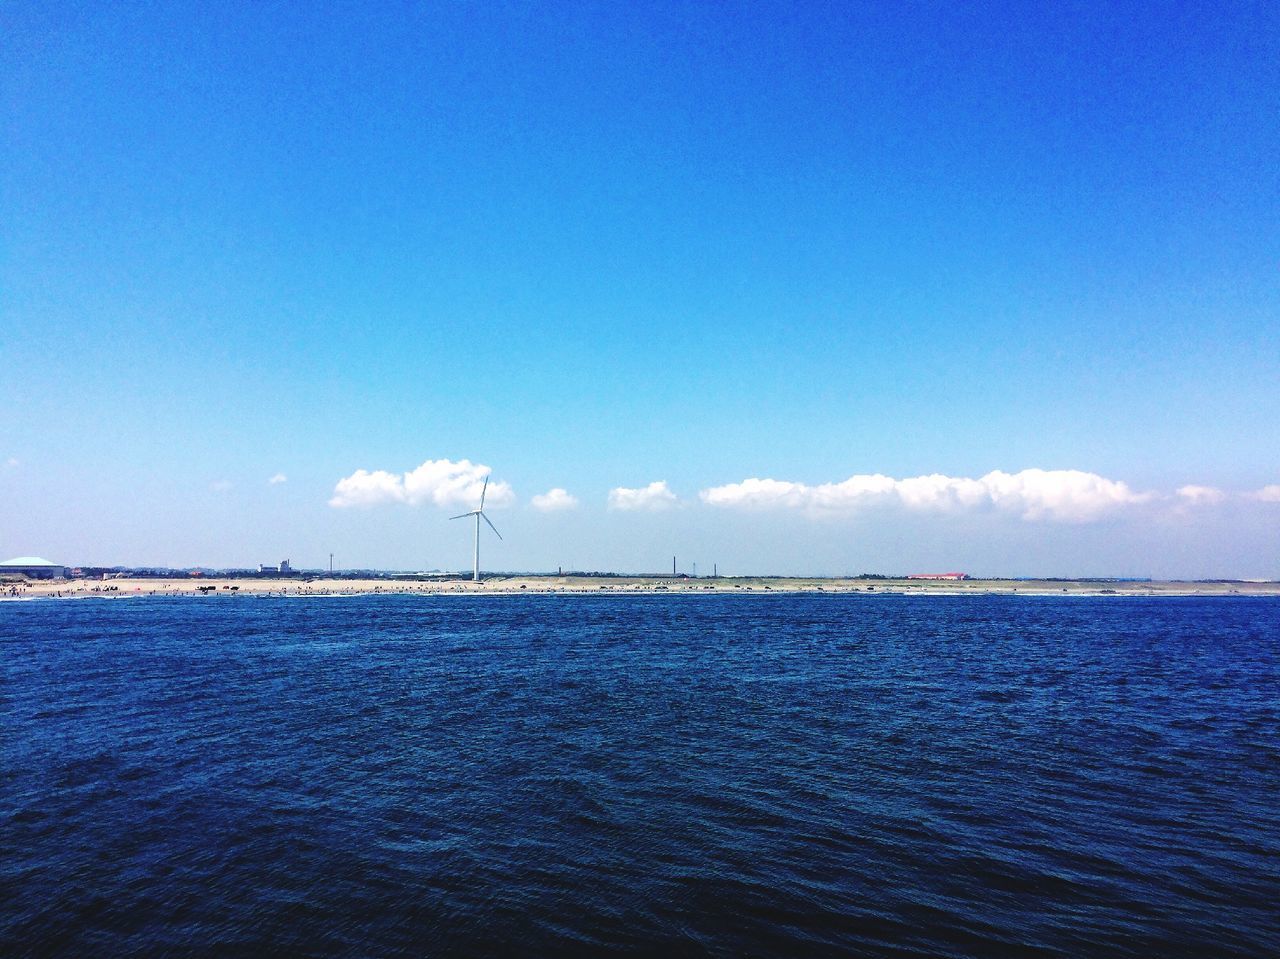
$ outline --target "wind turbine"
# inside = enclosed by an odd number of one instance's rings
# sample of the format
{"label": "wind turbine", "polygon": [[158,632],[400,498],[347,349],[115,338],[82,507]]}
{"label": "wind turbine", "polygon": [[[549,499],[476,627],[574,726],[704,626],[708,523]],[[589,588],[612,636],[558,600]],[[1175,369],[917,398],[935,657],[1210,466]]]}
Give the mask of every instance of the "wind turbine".
{"label": "wind turbine", "polygon": [[486,475],[482,489],[479,508],[450,518],[451,521],[471,516],[475,516],[475,537],[473,582],[480,582],[479,550],[480,534],[480,521],[482,517],[501,541],[501,535],[483,511],[484,502],[490,476]]}

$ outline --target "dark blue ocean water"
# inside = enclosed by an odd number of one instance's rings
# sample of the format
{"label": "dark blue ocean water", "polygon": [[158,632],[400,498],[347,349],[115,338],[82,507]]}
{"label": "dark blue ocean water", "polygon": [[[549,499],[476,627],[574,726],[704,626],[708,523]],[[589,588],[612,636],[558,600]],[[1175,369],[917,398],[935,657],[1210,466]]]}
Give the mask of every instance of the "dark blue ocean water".
{"label": "dark blue ocean water", "polygon": [[0,952],[6,955],[386,955],[628,952],[641,954],[1274,955],[1280,953],[1280,601],[1263,599],[1086,599],[827,596],[634,597],[377,597],[339,599],[231,598],[0,603],[4,780],[0,781]]}

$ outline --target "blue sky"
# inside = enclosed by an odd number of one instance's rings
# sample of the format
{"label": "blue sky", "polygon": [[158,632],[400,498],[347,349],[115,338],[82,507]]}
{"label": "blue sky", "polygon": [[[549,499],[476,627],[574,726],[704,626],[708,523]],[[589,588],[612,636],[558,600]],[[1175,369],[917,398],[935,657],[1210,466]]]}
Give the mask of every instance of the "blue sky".
{"label": "blue sky", "polygon": [[[963,567],[979,573],[1279,576],[1280,428],[1280,13],[1274,5],[863,5],[357,5],[11,4],[0,13],[4,148],[0,194],[0,551],[75,562],[249,565],[268,560],[407,568],[463,568],[470,533],[446,521],[487,466],[510,490],[485,566],[660,569],[673,553],[732,572],[832,573]],[[402,491],[348,506],[335,490],[358,470],[395,474]],[[927,503],[895,486],[852,496],[849,478],[947,476]],[[404,474],[443,460],[438,489],[404,493]],[[663,481],[676,501],[611,500]],[[575,506],[542,513],[532,498],[559,487]]]}

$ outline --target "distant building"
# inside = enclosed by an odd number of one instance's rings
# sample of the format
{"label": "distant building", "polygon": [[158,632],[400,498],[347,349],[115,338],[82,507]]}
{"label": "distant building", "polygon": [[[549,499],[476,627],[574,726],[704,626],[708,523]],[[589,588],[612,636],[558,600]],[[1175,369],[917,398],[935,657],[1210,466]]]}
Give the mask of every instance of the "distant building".
{"label": "distant building", "polygon": [[272,565],[260,564],[258,567],[258,574],[270,573],[289,574],[293,572],[289,559],[284,559],[277,565]]}
{"label": "distant building", "polygon": [[910,580],[953,581],[960,581],[967,580],[971,578],[967,573],[959,572],[950,572],[946,573],[912,574],[907,577]]}
{"label": "distant building", "polygon": [[69,570],[65,566],[53,563],[43,558],[27,556],[11,559],[0,563],[0,576],[10,575],[36,579],[44,579],[67,578]]}

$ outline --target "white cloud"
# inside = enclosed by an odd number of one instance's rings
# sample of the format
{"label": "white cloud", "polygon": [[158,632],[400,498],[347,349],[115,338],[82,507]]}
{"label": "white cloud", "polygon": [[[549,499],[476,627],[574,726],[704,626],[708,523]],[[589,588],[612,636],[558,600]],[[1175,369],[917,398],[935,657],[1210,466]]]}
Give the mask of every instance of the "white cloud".
{"label": "white cloud", "polygon": [[267,481],[269,485],[279,485],[287,482],[287,476],[283,473],[277,473],[272,476]]}
{"label": "white cloud", "polygon": [[1050,470],[1028,469],[1015,474],[993,471],[978,481],[987,486],[993,503],[999,508],[1016,511],[1025,520],[1045,519],[1063,522],[1090,522],[1125,506],[1146,502],[1152,498],[1150,494],[1135,493],[1122,481],[1110,480],[1096,474],[1074,470]]}
{"label": "white cloud", "polygon": [[218,480],[210,483],[210,490],[216,492],[225,492],[231,489],[233,485],[231,481],[223,479],[224,480]]}
{"label": "white cloud", "polygon": [[812,489],[803,484],[769,479],[750,478],[739,483],[716,487],[701,491],[700,498],[710,505],[716,506],[746,508],[802,507],[810,505]]}
{"label": "white cloud", "polygon": [[913,509],[943,511],[969,509],[983,505],[988,495],[988,488],[982,480],[951,477],[939,473],[896,481],[895,491],[905,506]]}
{"label": "white cloud", "polygon": [[[406,501],[414,505],[430,502],[437,506],[469,505],[478,506],[485,479],[491,472],[490,468],[482,464],[473,464],[466,459],[456,462],[442,459],[425,462],[414,470],[404,474],[403,481]],[[484,506],[503,507],[508,506],[516,499],[509,483],[489,481]]]}
{"label": "white cloud", "polygon": [[1185,485],[1176,490],[1176,495],[1184,501],[1186,505],[1194,506],[1218,504],[1225,499],[1225,493],[1217,488],[1198,485]]}
{"label": "white cloud", "polygon": [[1259,501],[1268,502],[1280,503],[1280,484],[1270,484],[1250,494],[1250,497]]}
{"label": "white cloud", "polygon": [[355,473],[338,481],[329,505],[335,507],[367,507],[404,500],[404,490],[403,483],[399,475],[380,470],[371,472],[359,468]]}
{"label": "white cloud", "polygon": [[575,508],[578,504],[578,499],[562,488],[552,488],[545,493],[533,496],[531,502],[534,508],[543,512],[549,512],[569,510]]}
{"label": "white cloud", "polygon": [[4,461],[4,466],[9,469],[17,468],[20,464],[19,458],[13,457],[9,457]]}
{"label": "white cloud", "polygon": [[849,511],[876,506],[898,506],[912,510],[942,512],[981,509],[994,509],[1014,513],[1026,520],[1048,520],[1062,522],[1090,522],[1124,506],[1147,501],[1151,495],[1133,492],[1125,483],[1082,471],[1029,469],[1013,474],[996,470],[978,479],[934,474],[898,480],[881,474],[859,474],[841,482],[815,485],[756,478],[701,491],[700,498],[709,505],[731,508],[794,508],[816,511]]}
{"label": "white cloud", "polygon": [[[485,479],[491,468],[482,464],[474,464],[465,459],[457,462],[443,459],[427,461],[402,475],[380,470],[370,472],[362,469],[338,481],[328,505],[339,508],[366,507],[398,502],[416,506],[426,504],[441,506],[475,506],[479,503]],[[516,497],[509,483],[490,481],[484,506],[502,507],[510,505]]]}
{"label": "white cloud", "polygon": [[658,511],[673,507],[678,503],[677,497],[669,488],[666,481],[656,481],[643,488],[632,489],[620,487],[612,489],[608,496],[608,507],[615,510],[632,511]]}

